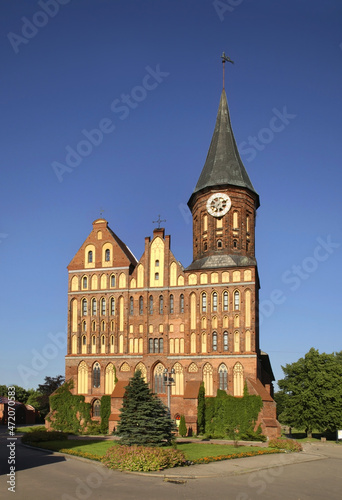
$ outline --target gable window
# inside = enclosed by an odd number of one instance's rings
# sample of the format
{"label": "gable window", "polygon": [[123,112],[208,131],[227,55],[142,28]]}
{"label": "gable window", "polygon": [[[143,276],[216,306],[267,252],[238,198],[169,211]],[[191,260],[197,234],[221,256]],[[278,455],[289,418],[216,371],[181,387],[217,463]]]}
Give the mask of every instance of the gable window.
{"label": "gable window", "polygon": [[88,282],[87,277],[83,277],[83,280],[82,285],[83,289],[87,289],[88,285]]}
{"label": "gable window", "polygon": [[92,263],[93,261],[93,253],[90,249],[90,251],[88,251],[88,263]]}
{"label": "gable window", "polygon": [[111,275],[110,280],[110,284],[111,288],[114,288],[115,286],[115,275]]}
{"label": "gable window", "polygon": [[110,261],[110,251],[111,250],[107,249],[105,251],[105,261],[108,262]]}

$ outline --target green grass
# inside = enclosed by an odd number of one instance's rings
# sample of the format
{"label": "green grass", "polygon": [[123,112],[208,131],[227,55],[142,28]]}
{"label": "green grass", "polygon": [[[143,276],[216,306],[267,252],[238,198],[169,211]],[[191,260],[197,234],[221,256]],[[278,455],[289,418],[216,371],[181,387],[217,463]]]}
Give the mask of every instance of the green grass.
{"label": "green grass", "polygon": [[14,430],[19,433],[26,433],[34,431],[46,430],[45,426],[43,425],[33,425],[35,426],[30,426],[18,427]]}
{"label": "green grass", "polygon": [[[232,445],[225,445],[202,443],[183,443],[177,445],[177,449],[184,452],[186,459],[192,461],[200,458],[234,454],[238,453],[262,450],[266,449],[265,447],[249,446],[240,446],[237,448]],[[66,440],[60,441],[49,441],[42,443],[37,443],[38,447],[51,450],[53,451],[68,450],[85,453],[101,457],[106,453],[107,449],[114,445],[118,445],[115,441],[109,440],[89,440],[85,441],[70,439]]]}

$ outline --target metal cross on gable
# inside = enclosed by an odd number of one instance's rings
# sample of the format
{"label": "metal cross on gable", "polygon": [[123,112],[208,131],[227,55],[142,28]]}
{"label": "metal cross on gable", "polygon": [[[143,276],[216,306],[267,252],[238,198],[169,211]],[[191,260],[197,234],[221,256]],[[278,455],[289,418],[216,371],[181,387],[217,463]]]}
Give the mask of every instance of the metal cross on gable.
{"label": "metal cross on gable", "polygon": [[158,229],[160,229],[160,226],[161,222],[166,222],[165,218],[164,220],[161,220],[160,218],[160,214],[158,214],[158,219],[156,221],[152,221],[153,224],[156,224],[154,223],[158,224]]}

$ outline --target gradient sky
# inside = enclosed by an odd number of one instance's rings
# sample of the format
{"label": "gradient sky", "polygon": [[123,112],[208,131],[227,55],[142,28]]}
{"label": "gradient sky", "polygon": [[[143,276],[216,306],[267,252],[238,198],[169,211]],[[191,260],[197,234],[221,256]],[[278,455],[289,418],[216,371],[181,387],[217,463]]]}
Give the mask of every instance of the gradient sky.
{"label": "gradient sky", "polygon": [[[339,0],[221,0],[144,0],[62,0],[57,4],[52,0],[2,0],[0,8],[1,52],[1,211],[0,228],[1,304],[0,325],[2,340],[0,368],[0,384],[14,384],[33,389],[47,376],[63,375],[67,313],[67,266],[91,230],[101,211],[115,233],[127,244],[139,260],[144,250],[144,237],[153,234],[153,221],[161,214],[167,234],[171,234],[172,251],[185,267],[192,261],[192,224],[186,204],[202,170],[211,139],[222,87],[221,52],[225,51],[236,64],[227,64],[226,87],[233,129],[243,162],[260,197],[256,231],[256,249],[261,285],[261,349],[269,353],[276,380],[283,377],[281,366],[299,359],[312,347],[328,353],[341,350],[342,175],[341,170],[342,4]],[[102,137],[93,133],[94,146],[86,151],[85,134],[102,127]],[[68,170],[57,176],[52,165],[65,165]],[[80,147],[83,157],[67,157],[67,153]]]}

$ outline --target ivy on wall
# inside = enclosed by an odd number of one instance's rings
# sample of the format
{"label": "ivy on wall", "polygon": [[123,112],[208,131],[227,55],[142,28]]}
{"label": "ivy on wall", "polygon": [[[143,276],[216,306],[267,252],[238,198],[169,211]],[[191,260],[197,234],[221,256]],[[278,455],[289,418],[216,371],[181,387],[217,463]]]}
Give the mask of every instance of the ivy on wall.
{"label": "ivy on wall", "polygon": [[249,395],[247,390],[245,389],[243,397],[239,398],[229,395],[224,391],[218,390],[216,398],[205,398],[205,435],[215,438],[227,437],[230,439],[263,439],[260,428],[254,433],[255,422],[257,421],[258,415],[262,407],[262,400],[260,396],[254,395]]}
{"label": "ivy on wall", "polygon": [[69,380],[57,389],[54,394],[50,396],[50,412],[47,419],[51,424],[51,427],[55,430],[66,432],[79,433],[83,433],[91,421],[91,406],[89,403],[85,403],[85,398],[81,395],[73,395],[70,390],[73,388],[73,381]]}
{"label": "ivy on wall", "polygon": [[101,433],[105,434],[108,433],[108,425],[109,419],[111,412],[111,396],[109,395],[103,395],[101,399],[101,408],[100,413],[101,419],[101,423],[100,427]]}

